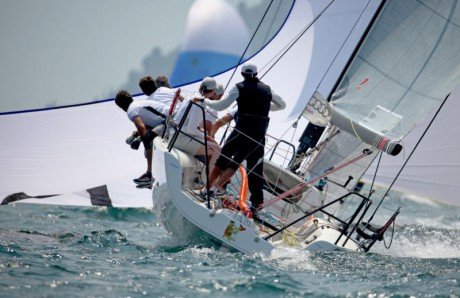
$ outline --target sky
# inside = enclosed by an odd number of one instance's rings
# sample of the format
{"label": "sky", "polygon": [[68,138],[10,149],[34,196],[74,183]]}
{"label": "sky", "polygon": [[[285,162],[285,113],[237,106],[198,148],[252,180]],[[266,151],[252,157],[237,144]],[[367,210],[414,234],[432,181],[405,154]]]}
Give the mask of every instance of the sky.
{"label": "sky", "polygon": [[[195,0],[138,0],[134,1],[120,0],[103,0],[99,1],[85,0],[74,1],[66,0],[0,0],[0,53],[0,112],[37,108],[105,99],[112,96],[113,92],[127,85],[133,74],[143,73],[150,57],[155,57],[157,70],[165,72],[170,69],[183,36],[188,10]],[[261,0],[228,0],[235,8],[244,4],[248,8],[263,4]]]}

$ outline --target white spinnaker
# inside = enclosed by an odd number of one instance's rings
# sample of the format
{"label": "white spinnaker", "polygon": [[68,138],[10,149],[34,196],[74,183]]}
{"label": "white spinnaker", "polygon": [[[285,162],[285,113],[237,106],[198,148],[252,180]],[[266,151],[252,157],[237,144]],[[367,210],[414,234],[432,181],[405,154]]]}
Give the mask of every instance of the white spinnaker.
{"label": "white spinnaker", "polygon": [[[5,141],[0,149],[0,163],[1,171],[0,192],[2,200],[7,196],[20,191],[32,196],[68,193],[111,183],[116,185],[121,181],[129,181],[133,178],[140,175],[147,165],[141,152],[130,150],[124,140],[134,128],[123,112],[111,102],[78,107],[19,114],[5,115],[0,117],[1,136]],[[41,202],[65,203],[54,198],[40,199]],[[133,184],[123,196],[137,190]],[[77,205],[82,204],[76,200]]]}
{"label": "white spinnaker", "polygon": [[[142,153],[131,150],[123,141],[134,128],[122,111],[111,102],[53,110],[0,116],[0,137],[5,144],[0,150],[0,199],[15,193],[23,192],[30,196],[57,194],[64,194],[63,196],[35,199],[25,199],[20,202],[26,202],[73,205],[88,205],[86,189],[100,187],[107,190],[113,206],[132,207],[148,207],[152,205],[150,191],[136,189],[130,180],[144,172],[145,162]],[[379,1],[372,1],[369,6],[367,1],[335,1],[325,13],[326,21],[315,23],[310,30],[281,60],[266,76],[263,81],[272,86],[274,90],[286,100],[288,107],[285,111],[271,114],[272,119],[269,131],[272,135],[281,136],[286,128],[292,125],[285,120],[302,112],[294,110],[298,102],[307,102],[313,93],[332,62],[335,62],[322,86],[327,82],[333,83],[373,14]],[[305,28],[326,4],[313,1],[299,0],[295,4],[291,13],[283,27],[274,39],[252,59],[261,67],[265,65]],[[215,77],[220,82],[225,83],[230,77],[232,70]],[[353,30],[338,59],[334,60],[336,54],[341,48],[348,33]],[[197,89],[197,83],[183,87],[184,91],[193,91]],[[238,70],[231,83],[241,81]],[[323,38],[318,34],[326,34]],[[367,11],[362,15],[363,8]]]}

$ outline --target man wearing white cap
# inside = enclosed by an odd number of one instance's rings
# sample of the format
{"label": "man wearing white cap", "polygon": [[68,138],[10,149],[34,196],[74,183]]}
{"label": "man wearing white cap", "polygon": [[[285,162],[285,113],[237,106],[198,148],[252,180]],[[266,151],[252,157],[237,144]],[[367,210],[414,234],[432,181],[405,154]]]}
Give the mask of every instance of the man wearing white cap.
{"label": "man wearing white cap", "polygon": [[219,158],[211,171],[210,178],[211,185],[219,189],[231,178],[240,164],[245,160],[247,161],[249,189],[251,193],[251,200],[253,211],[263,202],[263,162],[258,162],[263,159],[264,154],[265,136],[269,121],[268,115],[270,110],[273,111],[280,110],[285,108],[285,103],[279,96],[272,92],[271,88],[267,85],[261,82],[257,77],[257,67],[254,62],[248,61],[242,65],[241,73],[244,79],[242,82],[238,83],[230,89],[228,94],[220,101],[212,101],[204,98],[205,105],[220,111],[225,109],[236,101],[238,106],[238,118],[236,122],[235,130],[231,133],[223,147]]}
{"label": "man wearing white cap", "polygon": [[[205,107],[206,111],[205,115],[206,119],[204,123],[202,123],[201,127],[206,130],[209,135],[211,135],[211,132],[213,128],[213,124],[217,119],[217,111],[209,107]],[[217,84],[217,87],[209,98],[210,99],[216,101],[220,100],[223,96],[224,92],[224,88],[222,84]]]}
{"label": "man wearing white cap", "polygon": [[[204,133],[199,127],[203,120],[202,110],[193,104],[185,120],[181,129],[182,133],[179,134],[174,144],[174,147],[195,156],[201,156],[205,155],[204,138]],[[190,101],[197,101],[198,99],[209,98],[214,92],[217,86],[216,80],[206,76],[201,83],[199,89],[200,97],[192,96],[184,100],[184,101],[174,117],[174,123],[179,124],[184,116]],[[208,152],[210,160],[210,167],[214,164],[220,152],[220,147],[212,138],[207,135],[208,144],[209,148]]]}

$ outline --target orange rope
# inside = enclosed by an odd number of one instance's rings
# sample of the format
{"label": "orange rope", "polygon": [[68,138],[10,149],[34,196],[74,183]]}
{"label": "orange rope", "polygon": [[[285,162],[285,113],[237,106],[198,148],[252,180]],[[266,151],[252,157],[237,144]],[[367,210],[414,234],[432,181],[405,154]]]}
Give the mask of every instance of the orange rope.
{"label": "orange rope", "polygon": [[241,176],[241,184],[239,196],[238,205],[241,211],[246,217],[251,218],[252,218],[252,213],[249,208],[247,204],[248,183],[247,173],[246,172],[245,168],[241,165],[240,164],[239,169]]}
{"label": "orange rope", "polygon": [[172,116],[174,112],[175,107],[180,96],[181,89],[179,87],[176,92],[174,96],[173,100],[170,106],[169,112],[169,116]]}

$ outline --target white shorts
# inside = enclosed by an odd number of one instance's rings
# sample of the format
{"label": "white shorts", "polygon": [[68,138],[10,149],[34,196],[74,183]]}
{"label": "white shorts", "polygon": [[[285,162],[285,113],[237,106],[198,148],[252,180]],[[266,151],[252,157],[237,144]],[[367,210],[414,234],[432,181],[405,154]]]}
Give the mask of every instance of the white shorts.
{"label": "white shorts", "polygon": [[[177,138],[174,144],[175,149],[176,148],[192,155],[196,155],[196,153],[200,147],[200,146],[204,146],[204,145],[189,137],[180,133]],[[194,137],[204,143],[204,139],[202,137]]]}

